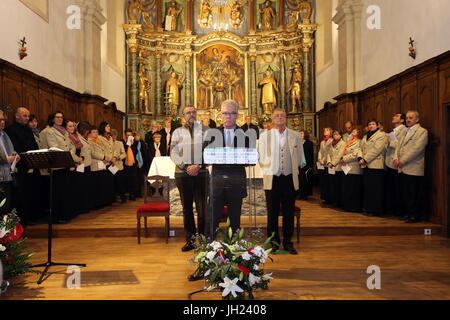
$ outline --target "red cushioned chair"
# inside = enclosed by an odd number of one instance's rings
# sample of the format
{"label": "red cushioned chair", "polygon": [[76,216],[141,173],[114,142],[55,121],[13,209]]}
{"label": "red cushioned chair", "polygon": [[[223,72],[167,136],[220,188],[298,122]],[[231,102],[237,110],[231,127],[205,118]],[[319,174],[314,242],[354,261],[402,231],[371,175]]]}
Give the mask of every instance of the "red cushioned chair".
{"label": "red cushioned chair", "polygon": [[[137,229],[138,245],[141,241],[141,218],[144,217],[145,234],[148,238],[147,219],[149,217],[165,217],[165,227],[166,243],[168,243],[169,232],[170,228],[170,219],[169,221],[170,211],[169,186],[169,177],[156,176],[145,177],[144,184],[144,204],[137,209]],[[150,195],[151,190],[151,186],[157,190],[162,186],[163,188],[163,195],[159,197]],[[159,196],[159,191],[154,194]]]}
{"label": "red cushioned chair", "polygon": [[[297,243],[301,242],[300,241],[300,226],[301,208],[295,204],[294,215],[296,218],[296,223],[297,239]],[[281,214],[282,210],[282,206],[280,203],[280,216],[282,216]]]}

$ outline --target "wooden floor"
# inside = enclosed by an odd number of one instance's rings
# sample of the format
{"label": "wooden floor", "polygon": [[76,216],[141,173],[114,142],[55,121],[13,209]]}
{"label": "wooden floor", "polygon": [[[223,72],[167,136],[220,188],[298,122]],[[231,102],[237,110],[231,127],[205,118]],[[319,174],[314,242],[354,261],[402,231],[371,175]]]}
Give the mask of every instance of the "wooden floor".
{"label": "wooden floor", "polygon": [[[298,256],[286,255],[274,255],[274,262],[269,262],[264,266],[268,272],[272,272],[275,279],[271,282],[269,291],[256,292],[256,299],[376,299],[450,299],[450,240],[434,236],[386,236],[382,237],[368,236],[350,237],[330,236],[304,236],[297,248],[299,252]],[[148,238],[139,247],[133,237],[119,238],[102,238],[57,238],[54,243],[54,261],[59,262],[82,262],[88,264],[81,272],[81,289],[69,290],[66,286],[66,269],[62,267],[55,267],[50,270],[54,273],[41,285],[36,285],[37,275],[22,276],[14,280],[10,289],[0,299],[143,299],[185,300],[191,292],[201,289],[204,282],[187,282],[186,277],[195,268],[188,263],[193,254],[179,251],[183,243],[182,238],[172,238],[167,245],[158,238]],[[369,290],[366,286],[368,275],[365,270],[371,265],[378,265],[381,269],[381,290]],[[29,245],[36,253],[33,262],[39,263],[46,259],[46,241],[39,239],[29,240]],[[192,299],[220,299],[219,292],[195,294]]]}
{"label": "wooden floor", "polygon": [[[286,255],[274,255],[274,262],[268,262],[265,267],[268,272],[272,272],[275,279],[270,285],[270,291],[256,293],[256,298],[263,299],[450,299],[450,239],[438,237],[441,227],[428,223],[406,224],[398,220],[368,217],[322,206],[317,198],[309,202],[298,202],[302,209],[302,229],[301,244],[294,244],[299,251],[298,256]],[[141,202],[129,202],[124,205],[120,204],[78,217],[69,224],[56,226],[53,252],[54,262],[86,263],[88,267],[82,268],[81,277],[82,286],[80,290],[71,290],[66,287],[67,276],[65,267],[53,267],[51,276],[41,285],[36,284],[38,276],[34,274],[13,279],[11,288],[0,299],[166,299],[173,300],[188,299],[188,294],[202,288],[203,282],[189,283],[186,278],[195,268],[188,262],[193,253],[183,253],[180,249],[183,243],[182,218],[171,217],[172,228],[177,236],[169,239],[169,244],[165,244],[162,231],[163,219],[156,219],[151,222],[151,237],[144,238],[141,245],[137,245],[135,234],[136,220],[135,209]],[[47,250],[46,224],[30,227],[26,231],[30,248],[35,252],[32,263],[45,263]],[[366,284],[369,275],[365,272],[370,264],[381,267],[381,290],[368,290]],[[220,299],[218,292],[195,294],[192,299]],[[266,225],[266,217],[260,217],[256,223],[264,229]],[[242,226],[249,226],[248,217],[242,217]],[[424,228],[432,229],[432,236],[424,235]]]}
{"label": "wooden floor", "polygon": [[[404,235],[424,235],[424,229],[430,229],[433,235],[441,234],[441,226],[428,223],[407,224],[400,220],[375,217],[369,217],[356,213],[350,213],[331,207],[322,205],[320,200],[315,196],[309,201],[297,201],[297,205],[302,208],[301,221],[301,236],[369,236]],[[112,206],[86,214],[81,215],[66,225],[54,225],[54,238],[69,237],[136,237],[136,209],[143,202],[139,200],[122,204],[116,203]],[[27,228],[26,235],[30,238],[47,238],[47,224],[41,224]],[[149,223],[153,235],[164,236],[164,218],[153,218]],[[175,237],[184,237],[182,217],[170,217],[171,229],[175,231]],[[257,217],[256,226],[264,229],[267,224],[267,217]],[[249,216],[242,216],[240,224],[244,227],[255,226],[253,221],[250,225]]]}

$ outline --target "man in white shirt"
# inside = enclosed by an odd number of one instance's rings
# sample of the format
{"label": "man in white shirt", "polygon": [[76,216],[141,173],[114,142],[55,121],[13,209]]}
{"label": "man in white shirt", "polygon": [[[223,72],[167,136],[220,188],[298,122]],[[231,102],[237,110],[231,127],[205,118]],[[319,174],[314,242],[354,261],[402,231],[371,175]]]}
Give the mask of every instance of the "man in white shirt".
{"label": "man in white shirt", "polygon": [[385,183],[385,214],[388,216],[394,216],[398,217],[401,213],[400,198],[399,175],[398,170],[394,165],[394,161],[395,151],[400,141],[406,133],[406,129],[405,125],[406,115],[404,114],[398,113],[393,115],[392,122],[394,129],[388,136],[388,142],[386,150],[385,163],[386,168]]}
{"label": "man in white shirt", "polygon": [[419,123],[420,117],[418,111],[408,111],[406,114],[406,126],[407,128],[405,136],[401,139],[396,149],[394,160],[394,165],[400,174],[401,202],[403,207],[405,219],[407,223],[412,223],[419,222],[423,217],[421,215],[424,208],[422,199],[423,189],[422,190],[424,172],[425,158],[425,149],[428,143],[428,133],[426,129],[421,127]]}
{"label": "man in white shirt", "polygon": [[[273,130],[262,132],[258,145],[258,150],[260,157],[260,165],[263,172],[263,182],[266,195],[268,210],[268,216],[267,231],[269,236],[274,233],[273,241],[280,244],[280,237],[278,231],[278,219],[281,207],[283,219],[283,245],[285,250],[292,254],[298,254],[291,241],[294,229],[294,214],[296,193],[299,189],[299,169],[302,159],[302,147],[303,143],[299,133],[286,127],[286,114],[284,110],[280,109],[274,109],[272,116]],[[278,249],[277,245],[274,245],[274,251]]]}

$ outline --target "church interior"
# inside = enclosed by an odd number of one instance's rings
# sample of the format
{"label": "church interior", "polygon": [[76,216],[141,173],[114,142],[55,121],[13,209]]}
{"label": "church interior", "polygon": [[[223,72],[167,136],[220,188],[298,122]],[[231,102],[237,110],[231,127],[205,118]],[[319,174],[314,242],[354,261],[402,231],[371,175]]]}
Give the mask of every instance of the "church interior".
{"label": "church interior", "polygon": [[[307,200],[296,198],[296,222],[292,240],[299,254],[274,254],[264,265],[265,272],[273,274],[269,289],[254,291],[254,297],[259,300],[450,300],[450,0],[390,0],[1,0],[0,5],[0,108],[5,115],[6,127],[13,124],[18,107],[25,107],[37,118],[40,131],[46,127],[48,116],[58,110],[74,122],[87,121],[97,127],[104,121],[118,132],[118,141],[126,138],[126,128],[145,137],[156,126],[163,130],[165,121],[181,126],[184,107],[194,106],[200,123],[206,116],[220,127],[224,122],[221,106],[224,101],[233,100],[238,104],[236,124],[242,127],[248,117],[262,130],[274,111],[281,109],[286,115],[287,129],[307,132],[314,148],[314,167],[311,175],[312,193]],[[221,300],[221,294],[203,291],[203,281],[191,282],[186,279],[195,269],[192,260],[194,252],[180,252],[185,240],[183,212],[173,178],[170,183],[170,214],[166,217],[146,217],[139,245],[136,211],[144,202],[143,197],[123,204],[119,201],[76,217],[66,224],[54,224],[52,232],[52,254],[55,260],[83,262],[78,278],[65,266],[52,266],[48,275],[41,284],[36,284],[40,274],[30,272],[11,277],[0,296],[0,300]],[[371,216],[345,210],[322,202],[316,164],[324,129],[344,130],[346,122],[365,127],[368,119],[376,119],[387,134],[394,130],[392,116],[415,110],[420,114],[420,125],[428,131],[428,142],[425,149],[421,204],[426,218],[419,222],[408,224],[388,216]],[[242,208],[241,228],[266,232],[267,214],[262,177],[254,178]],[[29,251],[34,252],[29,263],[37,265],[48,258],[48,224],[45,218],[23,230]],[[370,287],[369,282],[373,265],[381,271],[381,284]],[[74,289],[68,285],[77,279],[81,283]]]}

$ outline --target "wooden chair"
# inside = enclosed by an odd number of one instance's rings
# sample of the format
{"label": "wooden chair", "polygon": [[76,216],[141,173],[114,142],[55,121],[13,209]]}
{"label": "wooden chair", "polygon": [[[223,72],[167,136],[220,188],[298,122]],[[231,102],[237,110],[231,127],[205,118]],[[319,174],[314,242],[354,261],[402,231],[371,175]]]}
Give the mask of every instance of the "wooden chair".
{"label": "wooden chair", "polygon": [[[138,245],[141,241],[141,218],[144,217],[145,236],[148,237],[147,218],[152,217],[165,217],[165,225],[166,245],[168,241],[170,226],[170,209],[169,186],[169,177],[165,177],[156,175],[154,176],[146,177],[144,180],[144,204],[137,209],[137,229]],[[154,197],[150,196],[151,191],[151,186],[157,190]],[[160,197],[158,191],[160,187],[163,187],[163,193]]]}
{"label": "wooden chair", "polygon": [[[295,204],[294,215],[296,219],[296,227],[297,239],[297,243],[301,242],[300,241],[300,226],[301,208]],[[281,216],[282,207],[280,203],[280,205],[280,218],[282,215]]]}

